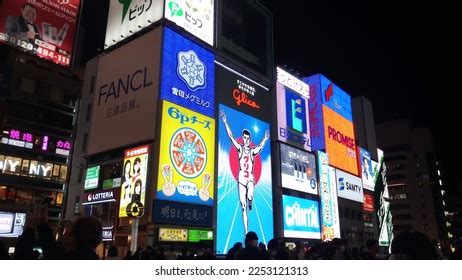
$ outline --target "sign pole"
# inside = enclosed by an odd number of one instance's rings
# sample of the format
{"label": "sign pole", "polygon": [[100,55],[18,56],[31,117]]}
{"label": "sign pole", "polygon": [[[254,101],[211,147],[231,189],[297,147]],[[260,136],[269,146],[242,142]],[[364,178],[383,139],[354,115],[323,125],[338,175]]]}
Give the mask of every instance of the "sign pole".
{"label": "sign pole", "polygon": [[130,251],[133,253],[135,253],[137,249],[138,237],[139,218],[134,218],[132,221],[131,241]]}

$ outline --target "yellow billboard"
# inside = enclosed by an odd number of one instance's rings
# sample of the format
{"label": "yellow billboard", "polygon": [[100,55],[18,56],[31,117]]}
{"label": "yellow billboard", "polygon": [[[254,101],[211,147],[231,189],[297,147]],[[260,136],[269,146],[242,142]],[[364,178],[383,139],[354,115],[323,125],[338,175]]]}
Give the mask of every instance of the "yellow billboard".
{"label": "yellow billboard", "polygon": [[159,164],[157,188],[157,199],[213,206],[214,182],[215,134],[215,120],[211,118],[167,101],[163,101],[162,121],[161,132],[161,140],[159,154]]}

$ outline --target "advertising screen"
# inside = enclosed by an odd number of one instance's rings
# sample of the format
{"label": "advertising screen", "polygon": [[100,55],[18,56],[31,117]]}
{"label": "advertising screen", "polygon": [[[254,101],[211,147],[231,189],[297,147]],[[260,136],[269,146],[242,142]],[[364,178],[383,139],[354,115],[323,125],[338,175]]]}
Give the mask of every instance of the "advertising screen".
{"label": "advertising screen", "polygon": [[327,154],[322,152],[318,151],[318,164],[320,187],[321,216],[322,228],[321,235],[323,241],[330,240],[334,238],[340,238],[340,229],[338,208],[337,193],[336,183],[335,178],[335,170],[332,175],[330,172],[328,162],[328,158]]}
{"label": "advertising screen", "polygon": [[153,204],[153,210],[152,214],[153,222],[157,224],[179,225],[192,226],[211,227],[213,223],[213,210],[212,206],[207,206],[196,204],[185,203],[181,203],[170,201],[156,200]]}
{"label": "advertising screen", "polygon": [[179,229],[163,228],[159,228],[159,236],[158,240],[162,242],[187,242],[188,240],[188,230],[186,229]]}
{"label": "advertising screen", "polygon": [[369,194],[364,194],[364,197],[363,210],[369,212],[373,212],[374,210],[374,199],[373,195]]}
{"label": "advertising screen", "polygon": [[210,117],[214,117],[214,93],[215,83],[214,79],[215,73],[214,54],[168,28],[164,28],[164,37],[161,91],[161,98],[170,101],[187,108]]}
{"label": "advertising screen", "polygon": [[162,123],[157,190],[157,199],[188,203],[207,205],[213,205],[214,191],[215,126],[215,120],[167,101],[163,101]]}
{"label": "advertising screen", "polygon": [[187,31],[210,45],[214,46],[214,19],[215,9],[214,0],[166,0],[165,9],[165,18],[175,23],[180,27],[184,28]]}
{"label": "advertising screen", "polygon": [[309,132],[310,127],[308,117],[308,99],[305,97],[300,95],[291,89],[278,82],[276,83],[277,99],[278,132],[278,138],[280,141],[289,143],[306,150],[311,151],[310,130]]}
{"label": "advertising screen", "polygon": [[123,46],[101,57],[99,61],[94,98],[91,125],[88,144],[88,154],[93,154],[132,144],[154,139],[156,121],[146,121],[156,119],[156,114],[158,90],[161,33],[161,29],[155,29],[150,32]]}
{"label": "advertising screen", "polygon": [[93,189],[98,188],[100,171],[100,166],[95,166],[87,168],[85,180],[84,185],[84,190],[89,190]]}
{"label": "advertising screen", "polygon": [[361,175],[363,183],[364,188],[369,190],[374,191],[374,188],[375,184],[373,176],[374,176],[374,165],[372,164],[371,157],[369,152],[361,148],[359,148],[360,154],[360,165]]}
{"label": "advertising screen", "polygon": [[267,113],[270,109],[270,98],[269,89],[261,85],[247,77],[236,71],[218,62],[215,62],[216,68],[217,96],[218,94],[221,103],[251,116],[264,120],[269,121],[272,115]]}
{"label": "advertising screen", "polygon": [[331,166],[338,168],[358,176],[358,170],[356,150],[356,144],[353,123],[347,120],[337,113],[325,106],[323,106],[324,122],[324,130],[326,145],[326,151],[329,156],[329,162]]}
{"label": "advertising screen", "polygon": [[26,218],[26,214],[24,213],[2,212],[0,212],[0,238],[14,237],[18,237],[22,234],[25,224]]}
{"label": "advertising screen", "polygon": [[300,79],[292,75],[286,71],[281,68],[277,67],[277,82],[303,96],[307,99],[311,98],[310,97],[309,93],[310,95],[309,85]]}
{"label": "advertising screen", "polygon": [[191,242],[209,241],[213,240],[213,230],[199,230],[192,229],[188,230],[188,241]]}
{"label": "advertising screen", "polygon": [[332,82],[322,75],[320,75],[320,79],[322,92],[322,104],[325,105],[349,121],[353,123],[351,104],[351,97],[345,92]]}
{"label": "advertising screen", "polygon": [[120,199],[119,218],[126,217],[138,217],[144,215],[144,208],[146,192],[146,187],[148,171],[148,160],[150,148],[149,146],[142,146],[136,148],[125,150],[124,155],[124,160],[122,182],[120,193]]}
{"label": "advertising screen", "polygon": [[80,7],[80,0],[5,0],[0,2],[0,42],[6,43],[42,58],[66,66],[70,66],[73,53],[75,36],[76,37]]}
{"label": "advertising screen", "polygon": [[336,172],[337,186],[338,192],[338,196],[347,199],[355,201],[362,203],[364,202],[364,198],[362,182],[361,178],[354,176],[342,171],[337,169]]}
{"label": "advertising screen", "polygon": [[300,238],[319,239],[321,238],[321,232],[319,217],[319,205],[317,201],[283,195],[283,209],[284,231],[284,237]]}
{"label": "advertising screen", "polygon": [[289,146],[284,144],[280,144],[281,174],[281,184],[283,188],[291,189],[316,195],[318,195],[318,190],[316,174],[316,167],[315,156],[312,154]]}
{"label": "advertising screen", "polygon": [[163,15],[163,10],[164,0],[110,0],[109,9],[104,48],[107,48],[131,36],[139,31],[161,19]]}
{"label": "advertising screen", "polygon": [[217,252],[226,254],[235,242],[242,242],[246,232],[253,231],[257,233],[260,241],[266,244],[273,238],[273,217],[271,167],[270,129],[269,124],[220,104],[219,109],[220,118],[218,128],[218,181],[217,214]]}

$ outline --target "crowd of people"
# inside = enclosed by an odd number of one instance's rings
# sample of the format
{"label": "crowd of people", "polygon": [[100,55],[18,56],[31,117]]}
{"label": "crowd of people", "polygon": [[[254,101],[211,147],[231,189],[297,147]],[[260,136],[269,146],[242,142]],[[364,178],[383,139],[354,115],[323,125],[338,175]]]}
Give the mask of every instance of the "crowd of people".
{"label": "crowd of people", "polygon": [[[46,214],[37,214],[29,216],[24,233],[18,238],[12,258],[16,260],[32,260],[41,258],[52,260],[96,260],[101,259],[114,260],[118,259],[135,260],[187,260],[192,259],[207,260],[218,259],[210,247],[205,247],[201,249],[182,249],[180,253],[175,251],[173,246],[167,249],[159,245],[148,246],[144,249],[140,248],[135,252],[128,251],[122,258],[116,246],[111,245],[105,256],[99,257],[95,250],[102,241],[102,225],[99,219],[92,217],[81,217],[74,222],[65,225],[61,239],[57,241],[46,221]],[[256,232],[249,231],[245,237],[244,244],[237,242],[227,253],[225,257],[228,260],[378,260],[382,259],[397,260],[419,260],[462,259],[462,242],[458,243],[456,250],[451,256],[443,256],[437,245],[429,240],[425,234],[415,231],[405,231],[398,234],[393,239],[390,250],[391,254],[380,254],[379,241],[370,238],[361,248],[350,248],[348,242],[344,239],[335,238],[331,241],[313,244],[301,243],[296,243],[294,247],[289,248],[279,239],[271,239],[266,245],[260,242]],[[0,239],[0,260],[11,259],[5,244]],[[37,245],[41,248],[42,253],[35,249]]]}

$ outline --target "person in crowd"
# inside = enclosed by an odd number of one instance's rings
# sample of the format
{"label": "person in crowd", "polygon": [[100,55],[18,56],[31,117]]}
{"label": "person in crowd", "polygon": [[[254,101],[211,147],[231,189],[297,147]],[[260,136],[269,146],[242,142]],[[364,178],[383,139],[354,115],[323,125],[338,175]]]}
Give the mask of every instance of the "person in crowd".
{"label": "person in crowd", "polygon": [[75,241],[76,249],[67,253],[68,259],[81,260],[95,260],[99,259],[99,258],[95,251],[96,247],[101,243],[102,239],[102,225],[100,220],[93,217],[81,217],[76,220],[73,225],[72,230],[72,236]]}
{"label": "person in crowd", "polygon": [[108,251],[107,255],[106,260],[116,260],[120,259],[118,257],[118,248],[116,246],[112,245],[111,245],[108,250]]}
{"label": "person in crowd", "polygon": [[250,231],[246,234],[245,241],[245,248],[237,254],[236,259],[241,260],[264,260],[265,258],[264,254],[258,249],[258,237],[256,233],[252,231]]}
{"label": "person in crowd", "polygon": [[366,249],[364,255],[364,259],[367,260],[377,260],[377,255],[378,255],[380,251],[379,244],[378,240],[374,239],[370,239],[366,241]]}
{"label": "person in crowd", "polygon": [[9,260],[10,258],[8,251],[8,248],[7,247],[1,239],[0,241],[0,260]]}
{"label": "person in crowd", "polygon": [[338,260],[342,260],[346,259],[345,256],[346,246],[346,242],[344,239],[334,238],[332,241],[333,244],[335,248],[335,253],[333,257],[333,259]]}
{"label": "person in crowd", "polygon": [[263,254],[265,259],[270,259],[270,257],[265,244],[261,242],[258,244],[258,248],[262,254]]}
{"label": "person in crowd", "polygon": [[321,252],[321,260],[334,260],[338,254],[338,250],[336,245],[333,240],[328,242],[326,242],[322,243]]}
{"label": "person in crowd", "polygon": [[428,237],[424,234],[420,232],[416,231],[403,231],[396,235],[393,240],[391,246],[391,256],[388,258],[391,260],[403,259],[412,260],[434,260],[438,259],[438,255],[434,246]]}
{"label": "person in crowd", "polygon": [[271,239],[268,243],[268,253],[269,257],[271,260],[275,260],[276,258],[276,256],[280,248],[279,241],[278,243],[277,239]]}
{"label": "person in crowd", "polygon": [[359,260],[361,259],[360,254],[360,252],[358,248],[356,247],[354,248],[352,248],[351,253],[351,259],[354,260]]}
{"label": "person in crowd", "polygon": [[318,245],[314,245],[308,248],[305,253],[304,259],[309,260],[317,260],[321,258],[321,250],[322,244],[316,244]]}
{"label": "person in crowd", "polygon": [[360,259],[365,259],[366,247],[367,246],[361,246],[359,250],[360,251],[359,253]]}
{"label": "person in crowd", "polygon": [[230,248],[226,256],[226,260],[234,260],[236,258],[236,254],[240,252],[241,249],[242,251],[243,246],[241,242],[237,242],[232,246],[234,247]]}

